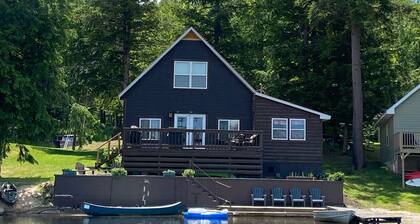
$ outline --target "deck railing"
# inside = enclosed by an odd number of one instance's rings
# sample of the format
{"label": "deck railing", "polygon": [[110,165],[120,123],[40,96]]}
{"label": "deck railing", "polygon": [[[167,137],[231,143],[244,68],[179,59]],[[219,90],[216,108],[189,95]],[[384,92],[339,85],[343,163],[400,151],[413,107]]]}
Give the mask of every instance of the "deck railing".
{"label": "deck railing", "polygon": [[184,149],[207,150],[262,150],[262,132],[260,131],[243,130],[235,131],[207,129],[203,130],[195,129],[185,129],[169,128],[155,129],[133,128],[123,128],[123,144],[125,149],[157,148],[158,149]]}
{"label": "deck railing", "polygon": [[394,137],[395,145],[396,147],[400,147],[398,149],[398,151],[411,150],[419,150],[420,153],[420,132],[409,132],[403,131],[405,132],[400,132],[396,133]]}

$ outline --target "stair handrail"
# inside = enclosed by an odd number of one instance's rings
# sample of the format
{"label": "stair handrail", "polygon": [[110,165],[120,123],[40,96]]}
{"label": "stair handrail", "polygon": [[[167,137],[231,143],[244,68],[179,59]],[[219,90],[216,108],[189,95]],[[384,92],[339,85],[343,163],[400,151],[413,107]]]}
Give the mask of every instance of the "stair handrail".
{"label": "stair handrail", "polygon": [[[102,165],[103,164],[101,160],[100,162],[100,152],[102,151],[101,148],[107,144],[108,144],[108,150],[109,158],[111,155],[109,153],[111,147],[110,146],[111,142],[117,138],[119,139],[117,140],[121,140],[121,138],[120,138],[122,133],[120,132],[118,133],[106,141],[98,147],[97,148],[96,150],[97,152],[96,162],[95,167],[98,167]],[[120,142],[118,142],[118,148],[117,150],[119,151],[121,146]]]}
{"label": "stair handrail", "polygon": [[191,166],[195,167],[203,173],[214,182],[220,185],[225,187],[226,188],[231,188],[231,186],[225,184],[217,180],[213,177],[210,176],[206,171],[201,168],[196,164],[194,162],[190,161]]}

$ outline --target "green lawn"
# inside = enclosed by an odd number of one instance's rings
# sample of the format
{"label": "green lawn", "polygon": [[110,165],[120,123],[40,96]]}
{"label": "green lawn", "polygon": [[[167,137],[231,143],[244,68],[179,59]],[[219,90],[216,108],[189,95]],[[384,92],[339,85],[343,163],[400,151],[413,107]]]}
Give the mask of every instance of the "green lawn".
{"label": "green lawn", "polygon": [[392,210],[399,210],[415,212],[420,212],[420,189],[407,186],[406,189],[402,189],[401,184],[401,177],[391,172],[382,164],[378,160],[378,148],[370,151],[366,151],[366,166],[363,170],[357,171],[352,171],[351,164],[351,156],[336,155],[326,155],[325,157],[324,170],[343,171],[346,175],[344,183],[344,194],[351,200],[363,207],[371,207],[382,208]]}
{"label": "green lawn", "polygon": [[53,180],[54,174],[58,174],[62,172],[62,169],[69,168],[73,170],[76,162],[80,162],[88,166],[93,166],[96,158],[96,152],[90,151],[73,151],[54,148],[34,146],[30,146],[30,151],[33,156],[38,162],[38,164],[21,163],[17,162],[18,152],[19,151],[14,145],[12,151],[9,155],[10,156],[3,161],[2,170],[2,178],[0,180],[1,183],[7,179],[19,185],[26,184],[32,184],[50,180]]}

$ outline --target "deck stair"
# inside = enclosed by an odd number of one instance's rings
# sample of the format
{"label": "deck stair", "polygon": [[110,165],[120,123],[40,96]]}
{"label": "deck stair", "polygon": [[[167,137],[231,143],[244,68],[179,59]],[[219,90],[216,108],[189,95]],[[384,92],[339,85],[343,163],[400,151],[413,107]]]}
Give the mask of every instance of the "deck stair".
{"label": "deck stair", "polygon": [[[201,190],[203,194],[205,194],[212,202],[212,206],[210,207],[215,207],[221,205],[226,205],[230,206],[231,202],[228,200],[217,195],[204,185],[200,182],[198,178],[190,178],[189,180],[192,186],[195,186]],[[190,162],[190,167],[193,168],[198,171],[203,175],[204,175],[210,179],[213,184],[219,185],[225,188],[231,188],[231,186],[224,184],[217,180],[216,180],[210,176],[207,172],[191,161]]]}
{"label": "deck stair", "polygon": [[[122,140],[121,132],[119,132],[111,138],[109,139],[101,145],[96,149],[97,153],[96,161],[95,166],[96,169],[100,169],[103,165],[111,161],[121,154]],[[106,154],[106,157],[101,156],[104,152],[105,150]],[[112,145],[116,143],[116,145]]]}

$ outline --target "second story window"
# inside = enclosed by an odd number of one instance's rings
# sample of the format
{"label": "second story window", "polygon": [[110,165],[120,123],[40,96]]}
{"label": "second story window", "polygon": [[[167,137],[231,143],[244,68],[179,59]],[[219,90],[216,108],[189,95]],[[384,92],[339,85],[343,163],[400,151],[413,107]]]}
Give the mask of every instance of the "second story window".
{"label": "second story window", "polygon": [[199,89],[207,89],[207,62],[179,61],[174,61],[174,88]]}

